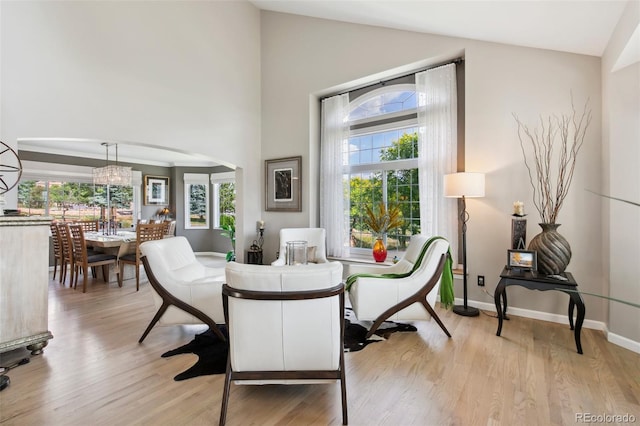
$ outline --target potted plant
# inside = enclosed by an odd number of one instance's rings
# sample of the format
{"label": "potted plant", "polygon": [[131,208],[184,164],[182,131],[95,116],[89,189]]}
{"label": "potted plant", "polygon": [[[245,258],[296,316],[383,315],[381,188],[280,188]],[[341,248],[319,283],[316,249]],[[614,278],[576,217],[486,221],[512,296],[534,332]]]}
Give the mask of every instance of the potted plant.
{"label": "potted plant", "polygon": [[402,226],[404,222],[400,208],[396,205],[390,205],[387,207],[384,202],[380,202],[377,207],[377,211],[366,205],[366,214],[364,217],[364,222],[371,230],[375,237],[375,241],[373,245],[373,256],[376,262],[385,262],[387,255],[387,250],[383,239],[386,233],[391,230]]}
{"label": "potted plant", "polygon": [[222,236],[229,238],[232,246],[232,250],[228,251],[226,254],[226,259],[228,262],[236,260],[235,251],[235,218],[232,216],[223,216],[225,223],[221,224],[221,229],[223,230],[221,233]]}

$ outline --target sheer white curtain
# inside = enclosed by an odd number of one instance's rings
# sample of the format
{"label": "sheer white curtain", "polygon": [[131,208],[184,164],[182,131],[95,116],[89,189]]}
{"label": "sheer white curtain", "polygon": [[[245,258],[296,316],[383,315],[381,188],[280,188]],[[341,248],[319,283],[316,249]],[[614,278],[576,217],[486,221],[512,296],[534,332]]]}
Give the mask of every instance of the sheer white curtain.
{"label": "sheer white curtain", "polygon": [[326,246],[327,256],[342,257],[345,247],[346,225],[348,221],[344,217],[348,211],[344,206],[345,189],[343,185],[343,145],[348,143],[349,133],[349,126],[347,120],[349,112],[349,94],[343,94],[322,100],[321,158],[320,195],[320,226],[326,229]]}
{"label": "sheer white curtain", "polygon": [[457,199],[445,198],[443,194],[443,175],[457,171],[457,101],[456,68],[454,63],[415,74],[418,108],[419,180],[420,212],[421,233],[430,236],[438,235],[447,239],[452,246],[452,253],[457,253],[458,232]]}

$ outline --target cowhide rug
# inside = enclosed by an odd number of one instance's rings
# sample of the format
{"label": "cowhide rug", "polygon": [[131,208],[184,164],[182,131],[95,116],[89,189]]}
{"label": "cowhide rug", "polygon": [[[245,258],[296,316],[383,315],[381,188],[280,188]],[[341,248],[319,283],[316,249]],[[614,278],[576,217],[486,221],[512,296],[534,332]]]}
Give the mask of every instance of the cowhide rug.
{"label": "cowhide rug", "polygon": [[[204,375],[224,374],[226,370],[228,347],[227,343],[220,340],[210,329],[200,334],[196,334],[193,340],[187,344],[164,353],[160,356],[165,358],[180,354],[191,353],[198,355],[198,360],[193,366],[173,378],[178,381]],[[365,339],[366,333],[374,322],[368,321],[358,322],[351,309],[347,308],[345,312],[345,331],[344,348],[345,352],[351,352],[360,351],[370,344],[387,339],[393,333],[398,332],[417,331],[413,325],[391,322],[384,322],[371,338]],[[222,324],[220,328],[224,335],[228,336],[226,327]]]}

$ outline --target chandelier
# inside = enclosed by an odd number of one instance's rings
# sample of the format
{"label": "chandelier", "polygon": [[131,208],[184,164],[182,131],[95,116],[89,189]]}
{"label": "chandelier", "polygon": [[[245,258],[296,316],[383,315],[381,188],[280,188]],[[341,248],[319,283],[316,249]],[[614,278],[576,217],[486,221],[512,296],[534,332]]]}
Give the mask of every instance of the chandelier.
{"label": "chandelier", "polygon": [[[117,144],[113,144],[104,142],[101,145],[105,146],[106,150],[106,163],[105,167],[93,168],[93,184],[129,186],[131,185],[131,167],[119,166],[118,163],[118,149]],[[115,164],[109,164],[109,146],[115,146],[116,152],[116,159]]]}

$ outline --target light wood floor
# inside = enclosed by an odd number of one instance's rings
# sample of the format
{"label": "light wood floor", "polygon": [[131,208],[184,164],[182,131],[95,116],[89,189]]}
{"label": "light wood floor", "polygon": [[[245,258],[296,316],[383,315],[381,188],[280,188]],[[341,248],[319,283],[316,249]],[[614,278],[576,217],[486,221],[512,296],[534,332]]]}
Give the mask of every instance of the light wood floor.
{"label": "light wood floor", "polygon": [[[373,344],[359,352],[345,354],[350,425],[575,425],[577,412],[598,415],[632,415],[640,424],[640,355],[608,343],[601,332],[584,328],[582,338],[585,355],[577,355],[572,333],[567,326],[512,316],[503,329],[503,337],[495,336],[497,320],[487,315],[470,319],[436,308],[454,338],[448,339],[434,322],[417,323],[419,333],[393,334],[388,341]],[[135,280],[126,280],[123,288],[91,279],[86,294],[50,281],[50,329],[54,335],[43,355],[31,357],[31,362],[10,371],[11,385],[0,393],[0,425],[210,425],[218,423],[224,375],[200,377],[181,382],[172,381],[174,376],[192,365],[197,358],[191,354],[162,359],[161,353],[190,341],[203,327],[155,327],[142,345],[136,342],[154,313],[148,282],[142,280],[140,292],[135,292]],[[228,425],[339,425],[341,421],[339,385],[277,386],[232,386],[228,419]],[[13,352],[2,356],[0,365],[26,354]]]}

